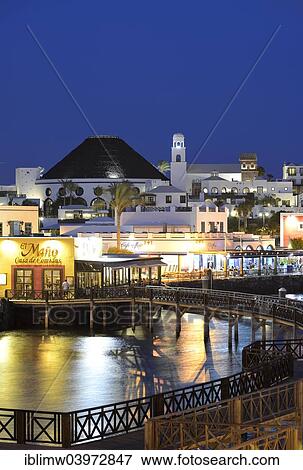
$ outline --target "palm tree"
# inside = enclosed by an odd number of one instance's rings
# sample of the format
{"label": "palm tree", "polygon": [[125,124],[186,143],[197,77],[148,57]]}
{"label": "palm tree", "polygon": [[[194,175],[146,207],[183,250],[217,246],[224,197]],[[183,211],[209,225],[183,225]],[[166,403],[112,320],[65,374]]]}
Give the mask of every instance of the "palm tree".
{"label": "palm tree", "polygon": [[160,160],[157,165],[158,170],[163,173],[165,174],[165,173],[170,171],[170,163],[168,161],[164,160]]}
{"label": "palm tree", "polygon": [[68,180],[61,179],[59,181],[64,189],[63,202],[64,207],[66,203],[66,197],[68,194],[69,198],[69,205],[72,205],[72,201],[75,196],[76,191],[78,187],[78,185],[71,180],[66,179]]}
{"label": "palm tree", "polygon": [[240,232],[241,220],[242,218],[243,220],[244,231],[248,230],[247,229],[248,216],[249,216],[251,212],[253,207],[254,207],[254,203],[251,201],[247,201],[243,202],[236,207],[236,209],[238,216],[238,228]]}
{"label": "palm tree", "polygon": [[110,205],[115,213],[115,221],[117,228],[117,250],[121,250],[121,216],[123,211],[128,207],[132,206],[135,201],[139,199],[136,190],[129,182],[125,181],[121,183],[114,183],[107,189],[111,195],[111,200]]}

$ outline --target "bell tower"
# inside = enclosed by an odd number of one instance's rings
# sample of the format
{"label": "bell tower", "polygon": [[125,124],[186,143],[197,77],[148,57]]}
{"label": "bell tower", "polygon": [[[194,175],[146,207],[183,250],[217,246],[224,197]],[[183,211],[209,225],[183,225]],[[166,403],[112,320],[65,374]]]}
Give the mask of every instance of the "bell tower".
{"label": "bell tower", "polygon": [[187,165],[186,160],[186,153],[185,140],[184,135],[180,133],[173,134],[173,139],[171,151],[171,184],[179,189],[186,190],[186,169]]}

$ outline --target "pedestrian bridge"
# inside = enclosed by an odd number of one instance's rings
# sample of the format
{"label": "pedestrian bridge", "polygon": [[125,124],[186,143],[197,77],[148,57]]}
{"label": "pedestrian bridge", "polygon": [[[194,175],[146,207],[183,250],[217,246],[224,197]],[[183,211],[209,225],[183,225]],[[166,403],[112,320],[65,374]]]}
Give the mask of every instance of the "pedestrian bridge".
{"label": "pedestrian bridge", "polygon": [[89,303],[93,305],[128,301],[132,305],[148,305],[148,322],[152,325],[154,308],[162,307],[176,309],[177,327],[181,329],[182,312],[190,309],[209,315],[209,311],[226,311],[231,319],[236,315],[250,315],[253,321],[268,320],[280,322],[293,326],[294,338],[289,340],[255,341],[243,349],[242,372],[216,380],[133,400],[64,413],[56,411],[0,409],[0,441],[21,444],[43,444],[66,447],[82,444],[90,445],[96,440],[95,448],[104,438],[112,438],[145,428],[145,448],[150,449],[198,448],[207,449],[239,449],[258,448],[271,449],[302,448],[303,384],[300,374],[296,375],[297,365],[303,358],[303,340],[296,337],[297,329],[303,327],[303,308],[300,303],[284,299],[230,292],[177,288],[122,287],[96,293],[87,299],[46,299],[42,298],[22,299],[8,293],[7,298],[16,303],[38,302],[50,307],[59,303]]}

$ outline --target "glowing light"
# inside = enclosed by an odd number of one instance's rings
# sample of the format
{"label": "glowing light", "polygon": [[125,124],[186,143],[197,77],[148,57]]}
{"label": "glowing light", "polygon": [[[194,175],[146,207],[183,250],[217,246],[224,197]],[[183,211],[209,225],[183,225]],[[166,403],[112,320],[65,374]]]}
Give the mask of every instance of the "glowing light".
{"label": "glowing light", "polygon": [[9,355],[9,338],[7,337],[5,337],[1,339],[0,344],[0,362],[4,362],[8,359]]}

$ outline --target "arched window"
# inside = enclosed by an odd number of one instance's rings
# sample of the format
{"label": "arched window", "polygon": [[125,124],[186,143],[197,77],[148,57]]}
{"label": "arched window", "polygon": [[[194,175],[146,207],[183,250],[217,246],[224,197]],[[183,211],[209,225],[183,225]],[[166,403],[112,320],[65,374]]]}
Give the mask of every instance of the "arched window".
{"label": "arched window", "polygon": [[87,206],[87,203],[84,198],[80,197],[78,197],[73,200],[74,205],[85,206]]}
{"label": "arched window", "polygon": [[137,187],[133,187],[133,189],[136,194],[140,194],[140,189]]}
{"label": "arched window", "polygon": [[94,207],[99,209],[100,210],[105,210],[107,209],[107,205],[105,200],[99,197],[97,197],[91,201],[91,207]]}
{"label": "arched window", "polygon": [[227,192],[227,188],[226,187],[222,187],[221,192],[221,193],[225,194]]}
{"label": "arched window", "polygon": [[205,194],[208,193],[208,189],[204,187],[203,190],[203,191]]}
{"label": "arched window", "polygon": [[274,250],[274,248],[271,244],[267,246],[266,250],[270,250],[268,251]]}
{"label": "arched window", "polygon": [[178,140],[177,145],[177,147],[180,147],[180,142]]}
{"label": "arched window", "polygon": [[60,187],[58,193],[60,197],[64,197],[66,195],[66,191],[64,187]]}
{"label": "arched window", "polygon": [[243,194],[245,194],[249,193],[249,189],[250,188],[246,187],[244,188],[243,189]]}
{"label": "arched window", "polygon": [[51,196],[52,192],[52,190],[49,186],[47,189],[46,187],[45,193],[47,197]]}
{"label": "arched window", "polygon": [[236,187],[232,187],[231,190],[232,193],[237,194],[238,193],[238,189]]}
{"label": "arched window", "polygon": [[262,245],[258,245],[256,249],[260,251],[263,250],[263,246]]}
{"label": "arched window", "polygon": [[48,198],[44,201],[44,215],[47,217],[49,217],[53,215],[53,203],[52,199]]}
{"label": "arched window", "polygon": [[247,251],[252,251],[253,249],[254,248],[250,245],[247,245],[245,249]]}
{"label": "arched window", "polygon": [[181,162],[181,155],[179,154],[177,155],[176,156],[176,162]]}
{"label": "arched window", "polygon": [[240,251],[241,251],[241,246],[237,245],[239,246],[236,246],[235,250]]}
{"label": "arched window", "polygon": [[212,189],[211,187],[211,193],[216,194],[218,193],[218,188],[217,187],[213,187]]}
{"label": "arched window", "polygon": [[77,187],[75,192],[77,196],[82,196],[84,192],[84,189],[82,187],[78,186]]}

